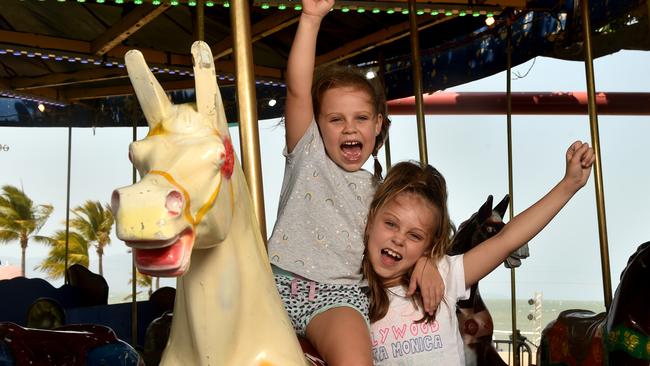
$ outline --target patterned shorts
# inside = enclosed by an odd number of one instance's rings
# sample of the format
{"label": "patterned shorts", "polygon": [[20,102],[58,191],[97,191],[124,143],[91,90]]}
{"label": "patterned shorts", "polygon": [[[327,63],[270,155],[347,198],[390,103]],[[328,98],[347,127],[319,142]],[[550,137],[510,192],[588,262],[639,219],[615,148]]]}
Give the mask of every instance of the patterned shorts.
{"label": "patterned shorts", "polygon": [[332,308],[345,306],[350,307],[358,311],[363,317],[369,326],[369,319],[368,317],[369,305],[367,297],[358,285],[325,284],[312,281],[303,278],[284,275],[275,273],[275,277],[276,285],[293,326],[296,332],[301,335],[305,335],[307,326],[312,319],[317,315]]}

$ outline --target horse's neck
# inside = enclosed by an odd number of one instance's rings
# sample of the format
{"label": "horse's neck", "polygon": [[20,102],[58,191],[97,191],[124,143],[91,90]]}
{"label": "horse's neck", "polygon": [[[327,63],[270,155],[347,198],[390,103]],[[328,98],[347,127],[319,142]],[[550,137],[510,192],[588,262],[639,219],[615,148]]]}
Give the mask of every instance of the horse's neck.
{"label": "horse's neck", "polygon": [[[247,191],[239,186],[240,192],[235,192],[237,199],[234,206],[234,215],[229,234],[225,240],[213,248],[194,251],[189,271],[178,280],[171,339],[186,344],[180,348],[190,351],[198,364],[250,365],[255,357],[264,357],[283,360],[284,364],[296,364],[302,356],[291,326],[281,320],[286,318],[275,287],[265,249]],[[237,183],[233,182],[234,189],[238,188]]]}

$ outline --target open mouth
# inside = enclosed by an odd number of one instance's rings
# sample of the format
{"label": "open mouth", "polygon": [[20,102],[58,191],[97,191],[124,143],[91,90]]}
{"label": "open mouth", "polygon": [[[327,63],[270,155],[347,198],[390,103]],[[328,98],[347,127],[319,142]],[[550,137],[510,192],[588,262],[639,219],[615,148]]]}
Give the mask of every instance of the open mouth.
{"label": "open mouth", "polygon": [[385,248],[381,250],[381,261],[386,265],[392,265],[402,260],[402,255],[390,249],[386,248]]}
{"label": "open mouth", "polygon": [[362,142],[356,141],[347,141],[340,145],[340,147],[343,153],[344,158],[349,161],[354,162],[361,160],[361,154],[363,146]]}
{"label": "open mouth", "polygon": [[194,233],[189,227],[172,239],[160,241],[134,241],[125,243],[129,246],[133,247],[136,266],[141,273],[158,277],[175,277],[181,275],[187,270],[194,241]]}

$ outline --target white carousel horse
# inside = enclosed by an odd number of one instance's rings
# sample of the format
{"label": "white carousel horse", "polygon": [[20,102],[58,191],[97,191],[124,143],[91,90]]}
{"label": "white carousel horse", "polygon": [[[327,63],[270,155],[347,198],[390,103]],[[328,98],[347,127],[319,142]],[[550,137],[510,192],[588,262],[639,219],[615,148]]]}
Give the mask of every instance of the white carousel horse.
{"label": "white carousel horse", "polygon": [[137,268],[143,273],[156,276],[178,276],[176,298],[170,336],[160,365],[277,365],[302,365],[306,362],[276,289],[266,252],[243,173],[233,151],[209,45],[196,41],[192,46],[197,103],[173,105],[147,66],[141,53],[134,50],[128,52],[125,57],[128,73],[149,126],[147,138],[131,144],[129,156],[142,178],[138,183],[115,190],[111,199],[117,224],[117,236],[133,249]]}

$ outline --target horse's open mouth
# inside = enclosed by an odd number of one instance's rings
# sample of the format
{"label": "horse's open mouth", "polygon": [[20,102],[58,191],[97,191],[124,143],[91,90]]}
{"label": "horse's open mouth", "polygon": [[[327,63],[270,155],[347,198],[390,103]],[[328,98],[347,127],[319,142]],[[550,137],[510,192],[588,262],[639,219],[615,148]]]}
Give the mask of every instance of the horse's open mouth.
{"label": "horse's open mouth", "polygon": [[[127,242],[127,245],[133,247],[136,266],[141,273],[158,277],[174,277],[182,275],[187,269],[194,241],[194,232],[189,227],[171,240],[165,241],[147,241]],[[154,247],[151,249],[146,249],[146,247]]]}

